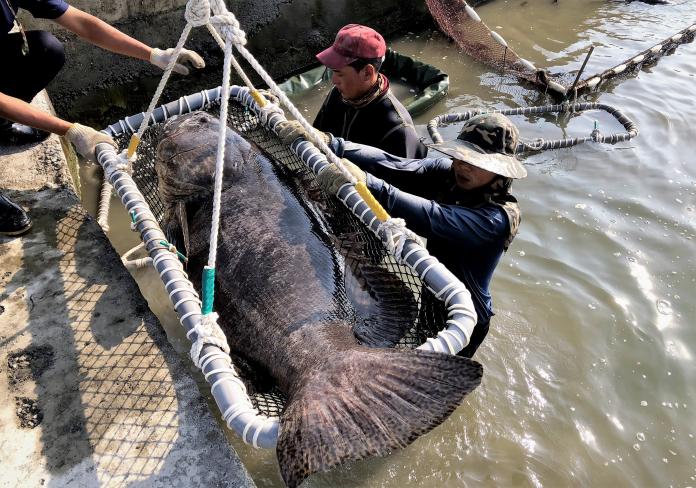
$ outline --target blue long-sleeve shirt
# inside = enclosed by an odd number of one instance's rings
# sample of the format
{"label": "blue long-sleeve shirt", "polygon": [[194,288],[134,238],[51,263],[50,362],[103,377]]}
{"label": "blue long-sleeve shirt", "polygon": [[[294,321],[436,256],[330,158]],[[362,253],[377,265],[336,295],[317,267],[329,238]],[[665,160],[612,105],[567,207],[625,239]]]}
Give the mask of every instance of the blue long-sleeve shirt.
{"label": "blue long-sleeve shirt", "polygon": [[490,203],[484,203],[471,207],[461,206],[468,194],[455,188],[451,159],[444,157],[439,158],[409,159],[397,157],[375,148],[354,143],[338,138],[332,138],[331,147],[338,156],[346,158],[367,172],[367,186],[379,201],[392,216],[404,219],[410,229],[428,240],[429,251],[466,285],[471,294],[478,317],[478,323],[485,323],[493,314],[489,286],[494,271],[504,251],[504,245],[509,233],[508,215],[500,206]]}

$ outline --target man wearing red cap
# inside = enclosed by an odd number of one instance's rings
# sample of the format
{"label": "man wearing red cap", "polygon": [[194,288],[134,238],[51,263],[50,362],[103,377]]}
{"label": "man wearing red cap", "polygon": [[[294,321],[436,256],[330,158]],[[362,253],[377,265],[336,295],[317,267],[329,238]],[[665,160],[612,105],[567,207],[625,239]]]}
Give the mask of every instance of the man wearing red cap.
{"label": "man wearing red cap", "polygon": [[316,56],[319,61],[333,72],[332,81],[335,86],[327,97],[313,124],[317,129],[354,142],[372,146],[401,157],[414,158],[425,157],[427,149],[420,141],[409,113],[389,89],[389,79],[379,72],[386,50],[386,45],[382,36],[371,28],[356,24],[351,24],[344,27],[338,32],[333,45]]}

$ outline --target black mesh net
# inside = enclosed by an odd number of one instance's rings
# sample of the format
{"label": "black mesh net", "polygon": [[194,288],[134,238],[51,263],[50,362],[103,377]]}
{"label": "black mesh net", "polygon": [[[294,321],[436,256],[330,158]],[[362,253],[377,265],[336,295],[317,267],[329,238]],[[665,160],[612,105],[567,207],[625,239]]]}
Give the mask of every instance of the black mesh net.
{"label": "black mesh net", "polygon": [[[319,211],[327,218],[323,220],[333,237],[335,247],[347,266],[351,267],[351,256],[359,255],[361,261],[370,263],[360,271],[372,283],[371,296],[386,303],[399,302],[398,317],[390,316],[389,320],[408,320],[407,331],[400,340],[396,347],[405,349],[417,347],[444,327],[447,315],[444,303],[435,298],[411,269],[397,263],[376,236],[336,198],[326,196],[319,188],[313,174],[300,159],[271,132],[262,126],[254,113],[231,99],[228,114],[228,124],[258,146],[273,162],[291,173],[304,190],[300,195],[322,193]],[[149,126],[143,137],[138,152],[138,158],[134,165],[133,178],[157,219],[161,221],[164,209],[157,191],[157,177],[154,166],[156,145],[161,136],[162,124]],[[249,364],[243,358],[234,356],[233,361],[246,385],[253,404],[264,415],[279,416],[284,407],[284,396],[269,377],[263,372]],[[347,296],[335,297],[343,309],[354,309],[354,303],[347,303]],[[116,138],[121,150],[129,144],[127,135]],[[219,115],[219,107],[214,105],[205,110],[212,114]],[[408,295],[408,300],[403,300],[403,294]]]}

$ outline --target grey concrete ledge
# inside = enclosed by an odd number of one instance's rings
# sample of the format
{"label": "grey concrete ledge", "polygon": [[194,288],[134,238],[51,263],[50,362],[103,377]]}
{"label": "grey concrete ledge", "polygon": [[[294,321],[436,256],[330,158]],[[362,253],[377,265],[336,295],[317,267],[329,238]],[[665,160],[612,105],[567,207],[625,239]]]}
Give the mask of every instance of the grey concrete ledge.
{"label": "grey concrete ledge", "polygon": [[200,392],[184,359],[176,354],[134,282],[96,222],[85,212],[71,187],[65,160],[57,138],[51,137],[46,143],[21,150],[0,148],[0,188],[30,211],[35,227],[23,238],[0,238],[0,451],[1,455],[0,486],[144,486],[153,487],[192,486],[254,486]]}
{"label": "grey concrete ledge", "polygon": [[[352,0],[237,0],[226,4],[237,17],[249,40],[247,47],[274,77],[280,77],[316,61],[314,55],[331,44],[339,28],[348,23],[360,23],[372,26],[385,35],[422,26],[429,18],[424,2],[417,0],[387,0],[383,2],[368,2]],[[66,65],[48,88],[59,113],[69,116],[85,112],[95,114],[105,109],[103,116],[111,120],[101,120],[102,126],[147,107],[149,94],[142,107],[133,103],[140,94],[134,91],[153,93],[162,71],[144,62],[110,53],[85,42],[50,21],[32,18],[26,11],[19,15],[26,29],[48,29],[65,44]],[[184,12],[185,0],[163,0],[136,2],[126,0],[100,1],[79,0],[71,4],[107,21],[126,33],[154,47],[166,48],[175,46],[185,25]],[[185,45],[199,52],[209,65],[203,72],[184,77],[176,75],[170,79],[164,99],[170,99],[221,84],[222,53],[205,28],[196,28]],[[247,73],[258,81],[252,69]],[[121,91],[118,85],[129,85]],[[119,112],[129,104],[129,109]]]}

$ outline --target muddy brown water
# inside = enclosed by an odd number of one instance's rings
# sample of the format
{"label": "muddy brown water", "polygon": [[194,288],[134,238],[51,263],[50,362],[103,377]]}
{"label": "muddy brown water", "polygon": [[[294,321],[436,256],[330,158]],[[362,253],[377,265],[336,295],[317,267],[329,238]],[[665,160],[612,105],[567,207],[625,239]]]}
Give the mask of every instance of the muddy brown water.
{"label": "muddy brown water", "polygon": [[[309,479],[305,486],[423,487],[438,486],[696,486],[696,343],[694,291],[696,284],[694,241],[696,234],[696,138],[692,127],[696,81],[696,44],[687,44],[642,73],[604,86],[601,91],[586,98],[620,107],[640,125],[640,137],[614,146],[593,144],[526,157],[530,177],[513,185],[523,211],[521,232],[499,266],[493,282],[495,315],[490,335],[476,357],[486,367],[483,383],[442,426],[388,457],[357,462]],[[596,73],[665,38],[696,21],[696,1],[663,6],[607,1],[497,1],[478,7],[478,13],[524,57],[553,70],[576,70],[591,44],[597,47],[586,71]],[[423,32],[392,41],[393,48],[437,66],[451,74],[450,95],[415,122],[422,125],[435,114],[478,108],[507,108],[549,102],[544,96],[494,72],[463,55],[437,32]],[[573,117],[514,118],[526,138],[587,135],[597,120],[603,133],[620,129],[611,119],[591,112]],[[281,486],[274,452],[252,450],[230,433],[231,440],[259,487]],[[157,281],[144,272],[136,272],[140,284],[178,349],[184,354],[188,346],[167,301],[162,300]],[[129,230],[126,212],[114,200],[110,237],[122,253],[137,242]],[[82,168],[85,199],[94,208],[98,179],[93,168]],[[326,90],[298,99],[300,107],[313,117]],[[456,134],[456,126],[441,130],[445,137]]]}

